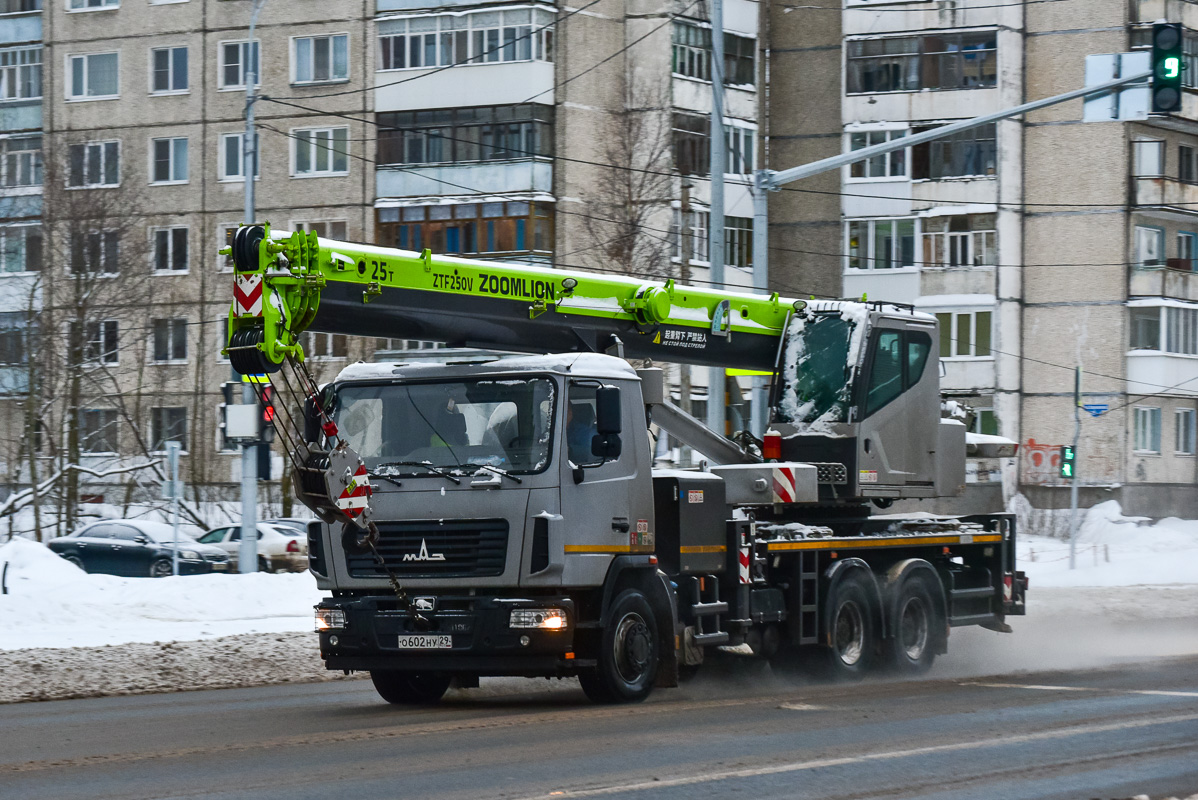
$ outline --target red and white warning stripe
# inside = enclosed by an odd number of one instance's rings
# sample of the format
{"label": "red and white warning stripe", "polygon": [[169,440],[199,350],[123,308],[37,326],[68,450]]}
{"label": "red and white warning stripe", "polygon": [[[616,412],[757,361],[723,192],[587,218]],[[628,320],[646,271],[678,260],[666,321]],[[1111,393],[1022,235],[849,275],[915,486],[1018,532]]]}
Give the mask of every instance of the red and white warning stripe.
{"label": "red and white warning stripe", "polygon": [[773,492],[773,503],[794,503],[796,496],[796,481],[794,471],[791,467],[776,467],[772,470],[773,476],[772,484]]}
{"label": "red and white warning stripe", "polygon": [[750,566],[750,556],[748,544],[743,544],[739,549],[738,557],[739,565],[739,583],[743,585],[751,583]]}
{"label": "red and white warning stripe", "polygon": [[367,508],[371,491],[371,487],[365,465],[361,465],[351,478],[348,484],[336,501],[337,507],[343,511],[351,518],[356,518]]}
{"label": "red and white warning stripe", "polygon": [[263,297],[262,276],[258,274],[243,275],[238,273],[235,277],[233,315],[237,317],[248,316],[262,316],[262,301]]}

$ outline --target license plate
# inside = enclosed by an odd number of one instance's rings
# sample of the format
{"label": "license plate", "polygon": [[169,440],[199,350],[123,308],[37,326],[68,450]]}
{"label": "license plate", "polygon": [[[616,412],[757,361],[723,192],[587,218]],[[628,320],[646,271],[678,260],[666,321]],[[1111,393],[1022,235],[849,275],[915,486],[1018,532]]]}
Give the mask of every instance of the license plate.
{"label": "license plate", "polygon": [[212,571],[224,571],[228,570],[229,565],[226,563],[212,563]]}
{"label": "license plate", "polygon": [[398,635],[398,648],[419,650],[428,649],[452,649],[452,637],[448,635]]}

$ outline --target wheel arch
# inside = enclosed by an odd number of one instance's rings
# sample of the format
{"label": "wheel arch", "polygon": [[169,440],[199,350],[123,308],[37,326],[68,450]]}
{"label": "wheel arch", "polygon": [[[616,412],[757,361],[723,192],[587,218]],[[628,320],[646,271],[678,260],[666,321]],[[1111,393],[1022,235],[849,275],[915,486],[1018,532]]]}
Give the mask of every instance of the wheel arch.
{"label": "wheel arch", "polygon": [[659,665],[655,687],[673,687],[678,685],[678,667],[675,644],[678,627],[677,605],[674,591],[666,575],[657,568],[656,559],[649,556],[619,556],[613,560],[604,582],[599,623],[601,628],[606,628],[610,621],[610,612],[613,602],[626,589],[635,588],[644,595],[653,611],[658,631]]}

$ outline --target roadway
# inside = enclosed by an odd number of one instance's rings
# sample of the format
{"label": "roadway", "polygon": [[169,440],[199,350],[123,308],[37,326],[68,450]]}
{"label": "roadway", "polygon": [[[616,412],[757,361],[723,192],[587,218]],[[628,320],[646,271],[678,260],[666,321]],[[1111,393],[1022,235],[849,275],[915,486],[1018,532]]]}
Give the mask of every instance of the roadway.
{"label": "roadway", "polygon": [[366,680],[8,705],[0,709],[0,796],[8,800],[31,798],[287,798],[450,798],[680,798],[743,796],[757,798],[1123,798],[1138,795],[1187,797],[1198,792],[1198,656],[1190,655],[1107,667],[947,677],[936,672],[923,680],[824,685],[773,672],[761,662],[726,657],[680,689],[658,691],[641,706],[594,707],[586,702],[576,683],[522,680],[484,681],[482,689],[451,693],[437,708],[405,709],[382,705]]}

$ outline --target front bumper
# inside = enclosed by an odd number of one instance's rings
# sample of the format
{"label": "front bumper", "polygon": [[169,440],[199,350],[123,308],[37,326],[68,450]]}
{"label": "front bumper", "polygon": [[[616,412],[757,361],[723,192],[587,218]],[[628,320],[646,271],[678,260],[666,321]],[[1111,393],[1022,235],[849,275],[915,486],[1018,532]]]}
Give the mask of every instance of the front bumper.
{"label": "front bumper", "polygon": [[[573,601],[563,597],[540,597],[523,601],[491,596],[452,597],[437,597],[435,610],[420,612],[428,622],[422,623],[400,607],[393,597],[335,598],[321,603],[317,609],[339,608],[347,615],[343,629],[319,631],[320,651],[328,669],[363,670],[435,671],[488,676],[513,675],[535,676],[576,674],[577,668],[594,664],[574,658],[575,613]],[[566,612],[568,623],[565,629],[509,628],[511,610],[522,608],[560,608]],[[406,634],[450,635],[453,647],[445,649],[399,649],[399,636]]]}

